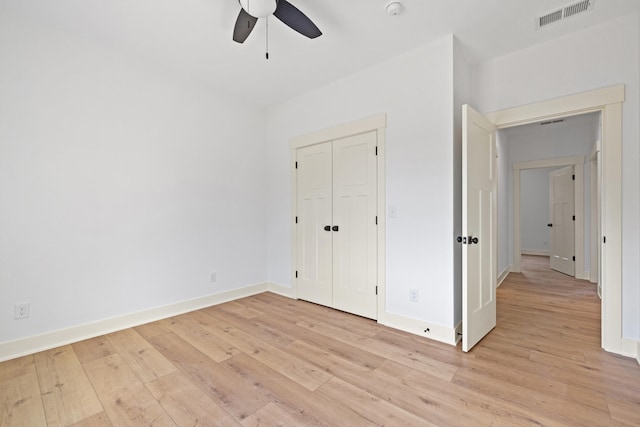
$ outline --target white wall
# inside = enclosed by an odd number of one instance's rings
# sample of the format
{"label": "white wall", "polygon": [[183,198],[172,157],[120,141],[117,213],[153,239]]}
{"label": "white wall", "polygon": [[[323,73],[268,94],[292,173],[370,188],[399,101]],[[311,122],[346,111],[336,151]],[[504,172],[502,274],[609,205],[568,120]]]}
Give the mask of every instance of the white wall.
{"label": "white wall", "polygon": [[[266,281],[265,146],[266,112],[212,96],[210,91],[130,58],[124,58],[79,38],[6,16],[0,18],[0,278],[0,342],[7,341],[160,306]],[[31,317],[13,321],[13,303],[31,302]],[[217,271],[217,283],[208,282],[211,271]]]}
{"label": "white wall", "polygon": [[482,112],[489,112],[622,83],[626,84],[626,100],[623,105],[623,157],[622,162],[623,186],[622,230],[623,270],[623,335],[627,338],[640,339],[640,261],[640,220],[640,205],[638,194],[640,187],[640,177],[638,165],[640,161],[640,136],[638,122],[640,96],[639,92],[640,78],[639,20],[636,13],[561,38],[479,64],[472,69],[472,100]]}
{"label": "white wall", "polygon": [[552,169],[544,168],[542,169],[522,170],[521,175],[521,246],[523,252],[531,252],[535,254],[549,254],[549,230],[547,226],[549,222],[549,173]]}
{"label": "white wall", "polygon": [[[454,324],[454,217],[454,150],[452,143],[454,136],[453,37],[449,36],[389,61],[270,109],[268,117],[269,167],[269,281],[285,286],[291,286],[291,197],[289,140],[293,137],[330,127],[381,112],[387,112],[388,125],[386,133],[386,192],[387,204],[397,207],[397,218],[387,219],[386,276],[387,311],[451,328]],[[409,301],[409,288],[419,289],[420,300],[417,304]]]}

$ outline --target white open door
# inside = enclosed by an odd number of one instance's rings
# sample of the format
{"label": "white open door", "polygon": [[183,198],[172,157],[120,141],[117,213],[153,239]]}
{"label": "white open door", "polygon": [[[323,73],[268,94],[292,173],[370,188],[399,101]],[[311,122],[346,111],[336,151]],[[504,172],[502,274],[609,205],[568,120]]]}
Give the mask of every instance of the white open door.
{"label": "white open door", "polygon": [[462,150],[463,154],[462,201],[462,299],[462,350],[467,352],[495,327],[496,323],[497,247],[497,183],[495,127],[490,121],[467,105],[463,105],[463,135]]}
{"label": "white open door", "polygon": [[573,166],[569,166],[549,173],[550,220],[550,265],[551,269],[561,272],[570,276],[575,276],[575,231],[574,170]]}

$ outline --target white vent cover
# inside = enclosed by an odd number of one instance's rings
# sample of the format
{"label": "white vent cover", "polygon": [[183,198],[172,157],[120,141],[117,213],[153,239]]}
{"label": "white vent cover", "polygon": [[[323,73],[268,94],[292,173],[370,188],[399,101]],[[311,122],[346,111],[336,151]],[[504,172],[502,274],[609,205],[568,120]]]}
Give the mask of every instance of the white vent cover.
{"label": "white vent cover", "polygon": [[536,18],[535,27],[538,29],[551,24],[568,18],[572,16],[592,10],[594,6],[595,0],[580,0],[582,1],[575,2],[552,11]]}

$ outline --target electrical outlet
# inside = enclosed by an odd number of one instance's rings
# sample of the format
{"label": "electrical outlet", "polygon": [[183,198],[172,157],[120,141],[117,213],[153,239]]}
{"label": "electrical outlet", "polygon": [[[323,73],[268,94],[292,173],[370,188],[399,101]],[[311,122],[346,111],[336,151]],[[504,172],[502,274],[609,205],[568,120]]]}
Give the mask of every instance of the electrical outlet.
{"label": "electrical outlet", "polygon": [[411,302],[418,302],[419,298],[419,293],[417,289],[410,289],[410,293],[409,298]]}
{"label": "electrical outlet", "polygon": [[217,272],[212,272],[210,275],[210,282],[212,282],[212,283],[217,281]]}
{"label": "electrical outlet", "polygon": [[14,320],[28,318],[30,313],[30,304],[28,303],[22,303],[20,304],[14,304]]}

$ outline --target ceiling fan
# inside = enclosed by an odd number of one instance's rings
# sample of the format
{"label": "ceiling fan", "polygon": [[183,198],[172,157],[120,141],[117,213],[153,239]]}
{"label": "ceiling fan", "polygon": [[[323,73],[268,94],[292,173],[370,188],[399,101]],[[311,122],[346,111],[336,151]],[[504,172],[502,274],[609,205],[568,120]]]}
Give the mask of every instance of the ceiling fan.
{"label": "ceiling fan", "polygon": [[259,18],[264,18],[273,15],[285,24],[302,35],[313,39],[323,34],[314,23],[302,12],[286,0],[238,0],[242,8],[237,18],[234,29],[233,36],[233,40],[239,43],[243,43],[251,33]]}

